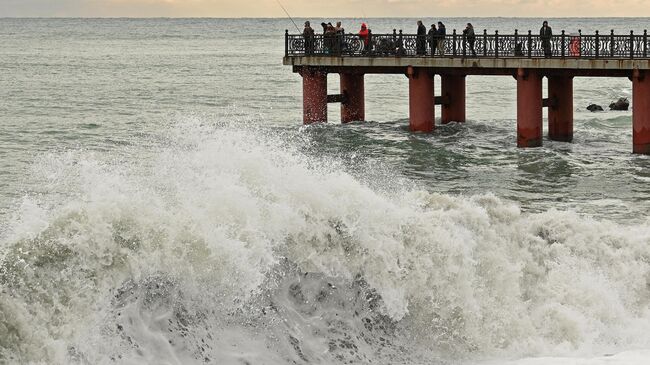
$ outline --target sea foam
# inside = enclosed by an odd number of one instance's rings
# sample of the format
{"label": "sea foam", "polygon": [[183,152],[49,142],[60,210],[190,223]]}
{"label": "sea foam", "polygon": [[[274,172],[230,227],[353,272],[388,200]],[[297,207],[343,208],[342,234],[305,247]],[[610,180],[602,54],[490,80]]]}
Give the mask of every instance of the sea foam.
{"label": "sea foam", "polygon": [[43,156],[33,170],[50,194],[26,196],[17,207],[0,240],[0,359],[7,362],[80,363],[342,363],[465,363],[513,361],[517,364],[558,363],[600,364],[613,359],[649,359],[647,351],[622,352],[650,347],[650,223],[629,226],[555,210],[532,214],[492,194],[464,196],[440,195],[388,171],[368,171],[364,163],[347,167],[341,160],[314,155],[307,132],[256,130],[254,125],[238,123],[206,124],[190,119],[170,129],[146,156],[106,156],[70,151]]}

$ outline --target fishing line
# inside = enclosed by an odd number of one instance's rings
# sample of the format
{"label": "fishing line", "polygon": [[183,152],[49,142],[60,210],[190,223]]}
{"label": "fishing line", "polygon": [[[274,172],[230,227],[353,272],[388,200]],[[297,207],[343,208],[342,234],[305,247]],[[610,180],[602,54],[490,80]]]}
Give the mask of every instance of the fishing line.
{"label": "fishing line", "polygon": [[280,1],[281,0],[276,0],[278,4],[283,10],[287,16],[291,21],[296,28],[299,33],[301,31],[286,9],[282,4]]}

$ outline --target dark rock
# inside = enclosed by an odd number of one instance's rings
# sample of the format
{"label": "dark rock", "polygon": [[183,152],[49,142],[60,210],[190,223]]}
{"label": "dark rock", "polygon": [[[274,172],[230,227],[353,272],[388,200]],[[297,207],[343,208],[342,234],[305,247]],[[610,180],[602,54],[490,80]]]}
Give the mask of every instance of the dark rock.
{"label": "dark rock", "polygon": [[603,109],[600,105],[594,104],[590,104],[587,108],[587,110],[592,111],[590,112],[603,111]]}
{"label": "dark rock", "polygon": [[610,104],[609,106],[610,110],[628,110],[630,102],[626,99],[628,98],[620,98],[615,102]]}

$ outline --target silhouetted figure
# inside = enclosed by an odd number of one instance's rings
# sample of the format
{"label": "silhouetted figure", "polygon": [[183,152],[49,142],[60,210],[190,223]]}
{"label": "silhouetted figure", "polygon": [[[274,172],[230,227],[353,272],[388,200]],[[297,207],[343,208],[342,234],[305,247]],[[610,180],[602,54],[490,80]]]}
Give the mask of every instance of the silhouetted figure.
{"label": "silhouetted figure", "polygon": [[427,31],[421,20],[418,20],[417,23],[418,27],[417,31],[416,46],[416,54],[419,55],[425,55],[426,53],[426,41]]}
{"label": "silhouetted figure", "polygon": [[336,43],[336,32],[334,27],[331,23],[327,23],[324,28],[324,39],[325,49],[327,54],[331,54],[335,53]]}
{"label": "silhouetted figure", "polygon": [[467,23],[466,27],[463,31],[466,40],[469,47],[469,49],[474,57],[476,56],[476,53],[474,48],[476,39],[474,29],[471,23]]}
{"label": "silhouetted figure", "polygon": [[310,22],[306,21],[304,25],[303,35],[305,48],[305,54],[309,56],[313,54],[314,50],[314,31],[312,27],[311,29]]}
{"label": "silhouetted figure", "polygon": [[444,56],[445,48],[445,43],[446,29],[445,25],[441,22],[439,20],[438,24],[437,39],[437,45],[440,56]]}
{"label": "silhouetted figure", "polygon": [[551,27],[548,26],[548,22],[544,20],[543,25],[540,29],[540,38],[542,43],[542,47],[544,54],[544,56],[548,58],[552,56],[551,41],[552,35],[552,31]]}
{"label": "silhouetted figure", "polygon": [[428,41],[430,49],[431,56],[434,56],[437,48],[437,32],[436,25],[431,23],[431,27],[428,33]]}

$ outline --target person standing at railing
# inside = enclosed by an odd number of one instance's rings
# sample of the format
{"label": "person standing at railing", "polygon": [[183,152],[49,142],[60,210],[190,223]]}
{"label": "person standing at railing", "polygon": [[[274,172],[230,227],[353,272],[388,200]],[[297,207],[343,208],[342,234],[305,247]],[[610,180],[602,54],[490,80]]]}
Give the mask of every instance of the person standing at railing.
{"label": "person standing at railing", "polygon": [[421,20],[417,20],[418,29],[417,27],[416,49],[416,54],[419,55],[425,55],[426,53],[426,37],[427,33],[426,28],[423,24]]}
{"label": "person standing at railing", "polygon": [[437,41],[437,45],[440,56],[444,56],[445,48],[445,44],[446,28],[444,24],[440,21],[438,22]]}
{"label": "person standing at railing", "polygon": [[369,52],[369,31],[368,31],[366,23],[362,23],[361,28],[358,34],[363,43],[364,46],[363,53],[365,53]]}
{"label": "person standing at railing", "polygon": [[434,56],[437,48],[437,32],[436,25],[431,23],[431,27],[428,33],[428,41],[430,48],[431,52],[431,56]]}
{"label": "person standing at railing", "polygon": [[544,21],[542,26],[540,29],[540,37],[542,44],[542,48],[544,53],[544,57],[548,57],[547,58],[552,56],[551,42],[552,34],[552,30],[547,21]]}
{"label": "person standing at railing", "polygon": [[311,28],[309,20],[304,23],[303,37],[304,39],[305,51],[305,55],[312,55],[314,51],[314,32],[313,28]]}
{"label": "person standing at railing", "polygon": [[323,33],[322,39],[320,43],[320,47],[316,47],[319,49],[319,53],[323,53],[326,54],[329,52],[328,49],[328,40],[327,33],[328,27],[327,23],[323,22],[322,21],[321,25]]}
{"label": "person standing at railing", "polygon": [[332,54],[335,52],[336,44],[336,32],[334,27],[331,23],[327,23],[324,27],[324,35],[325,53],[328,54]]}
{"label": "person standing at railing", "polygon": [[469,48],[469,49],[474,57],[476,56],[476,53],[474,48],[476,39],[474,29],[471,23],[467,23],[466,27],[463,31],[463,33],[468,44]]}
{"label": "person standing at railing", "polygon": [[341,21],[337,21],[335,29],[336,38],[337,40],[336,44],[338,48],[337,49],[337,54],[341,54],[345,49],[345,39],[344,34],[345,36],[344,28],[342,27],[342,23]]}

